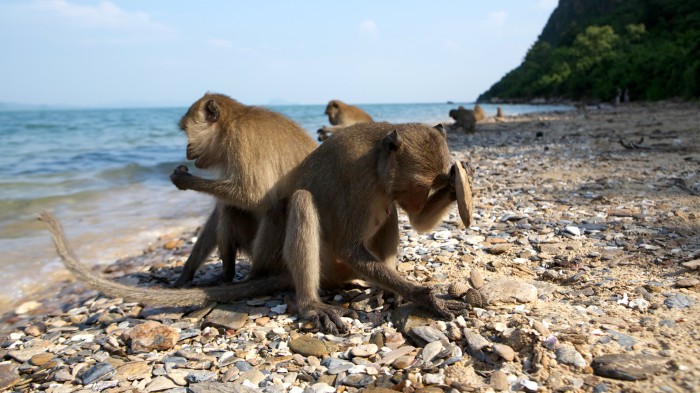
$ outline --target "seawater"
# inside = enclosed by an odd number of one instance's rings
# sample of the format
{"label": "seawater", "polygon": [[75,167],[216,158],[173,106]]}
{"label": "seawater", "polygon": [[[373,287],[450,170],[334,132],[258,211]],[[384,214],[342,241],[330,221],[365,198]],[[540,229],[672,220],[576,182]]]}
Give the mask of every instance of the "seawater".
{"label": "seawater", "polygon": [[[61,270],[48,233],[36,219],[38,212],[51,211],[61,220],[69,240],[76,252],[86,263],[107,263],[122,257],[136,254],[159,237],[194,228],[203,223],[213,206],[212,198],[192,191],[179,191],[169,182],[169,175],[177,165],[187,164],[185,156],[186,137],[176,126],[187,109],[183,108],[53,110],[0,112],[0,132],[3,142],[0,146],[0,191],[0,310],[5,309],[18,299],[51,281],[51,276]],[[359,105],[377,121],[402,122],[449,123],[448,111],[460,104],[383,104]],[[316,139],[316,129],[329,124],[324,113],[325,105],[289,105],[269,107],[295,120]],[[507,115],[570,109],[560,106],[501,105]],[[496,113],[496,105],[482,105],[489,116]],[[211,176],[190,166],[192,172],[202,176]],[[464,103],[465,108],[473,108],[473,103]]]}

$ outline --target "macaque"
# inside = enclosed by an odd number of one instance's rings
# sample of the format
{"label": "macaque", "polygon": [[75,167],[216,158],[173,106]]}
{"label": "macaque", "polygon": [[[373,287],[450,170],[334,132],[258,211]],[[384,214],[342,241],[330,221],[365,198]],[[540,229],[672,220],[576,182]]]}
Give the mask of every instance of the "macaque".
{"label": "macaque", "polygon": [[361,109],[355,106],[346,104],[339,100],[330,100],[324,112],[328,117],[331,127],[323,127],[317,131],[319,141],[324,141],[330,137],[332,133],[343,128],[359,123],[368,122],[372,122],[373,120],[371,116]]}
{"label": "macaque", "polygon": [[218,171],[220,177],[214,181],[191,175],[185,165],[175,168],[170,180],[181,190],[191,189],[213,195],[217,200],[217,204],[201,231],[180,276],[174,285],[178,287],[190,285],[198,268],[217,246],[223,265],[222,279],[227,283],[234,279],[237,250],[252,254],[253,241],[260,219],[284,192],[289,172],[301,162],[317,145],[309,135],[294,122],[280,114],[260,107],[246,106],[224,95],[207,93],[190,107],[179,123],[180,127],[187,135],[187,158],[195,161],[195,166],[202,169],[213,169]]}
{"label": "macaque", "polygon": [[[211,301],[229,302],[291,288],[295,289],[299,315],[324,331],[334,333],[348,331],[342,316],[355,316],[355,311],[322,302],[319,296],[320,288],[333,289],[354,279],[361,278],[431,311],[440,318],[451,318],[458,314],[464,314],[474,303],[481,304],[481,299],[475,289],[465,300],[445,299],[439,296],[434,286],[424,286],[401,277],[396,268],[396,258],[399,241],[398,207],[406,212],[412,226],[422,232],[430,230],[438,223],[458,198],[472,198],[462,162],[451,164],[445,134],[441,125],[434,127],[417,124],[362,123],[335,135],[311,153],[291,174],[289,193],[269,209],[260,223],[253,250],[253,277],[248,281],[225,286],[185,289],[140,289],[111,282],[92,274],[68,249],[59,222],[47,212],[39,217],[48,224],[58,252],[65,264],[81,281],[106,295],[140,303],[176,306],[202,304]],[[459,214],[469,227],[472,205],[470,200],[458,202]]]}

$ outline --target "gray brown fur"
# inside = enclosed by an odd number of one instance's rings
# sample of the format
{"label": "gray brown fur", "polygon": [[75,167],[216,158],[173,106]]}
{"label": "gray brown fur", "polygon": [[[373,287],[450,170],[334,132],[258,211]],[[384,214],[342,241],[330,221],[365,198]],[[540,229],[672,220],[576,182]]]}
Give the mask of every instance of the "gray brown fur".
{"label": "gray brown fur", "polygon": [[301,162],[317,145],[311,137],[294,122],[280,114],[263,108],[244,105],[224,95],[207,93],[190,107],[180,121],[180,128],[188,135],[187,158],[195,161],[195,166],[204,169],[216,169],[221,177],[215,181],[192,176],[184,166],[177,167],[171,176],[172,181],[179,189],[200,191],[217,197],[217,204],[201,231],[191,253],[175,286],[186,286],[191,284],[197,269],[217,246],[223,263],[223,280],[229,282],[234,278],[236,254],[238,249],[252,256],[253,240],[263,214],[281,197],[287,194],[289,172]]}
{"label": "gray brown fur", "polygon": [[324,141],[330,137],[335,132],[341,129],[355,124],[367,122],[373,122],[372,117],[359,107],[347,104],[339,100],[331,100],[327,105],[324,114],[328,116],[328,119],[331,126],[323,127],[317,131],[319,141]]}
{"label": "gray brown fur", "polygon": [[452,127],[456,129],[460,129],[466,133],[470,133],[475,131],[476,117],[473,110],[466,109],[462,106],[460,106],[456,109],[449,110],[449,116],[455,120],[455,122]]}
{"label": "gray brown fur", "polygon": [[[72,254],[64,252],[65,242],[55,220],[44,218],[49,224],[57,249],[67,266],[92,287],[106,294],[134,301],[167,305],[180,305],[184,303],[201,303],[207,300],[231,301],[263,292],[259,286],[262,279],[278,288],[294,284],[301,317],[312,321],[323,330],[332,332],[347,331],[341,316],[354,314],[351,310],[322,303],[318,296],[319,287],[332,288],[356,278],[363,278],[432,311],[441,317],[450,317],[457,313],[464,313],[470,304],[460,300],[445,300],[438,298],[433,287],[423,287],[402,277],[396,270],[396,255],[399,242],[398,207],[406,210],[410,221],[417,230],[428,231],[439,221],[455,200],[454,174],[443,130],[417,124],[363,123],[353,126],[339,133],[311,153],[294,172],[290,198],[279,201],[265,216],[255,242],[253,264],[261,269],[252,285],[243,283],[229,287],[229,298],[221,287],[175,290],[135,289],[92,277],[87,269],[81,267]],[[274,258],[266,261],[260,250],[283,255],[283,267]]]}

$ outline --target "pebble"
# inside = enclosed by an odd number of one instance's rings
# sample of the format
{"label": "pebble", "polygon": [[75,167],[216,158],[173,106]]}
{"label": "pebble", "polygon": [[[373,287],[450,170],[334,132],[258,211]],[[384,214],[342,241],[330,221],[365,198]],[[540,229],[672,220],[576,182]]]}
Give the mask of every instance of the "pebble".
{"label": "pebble", "polygon": [[679,288],[689,288],[694,287],[700,285],[700,279],[694,278],[686,278],[684,279],[678,280],[675,285]]}
{"label": "pebble", "polygon": [[305,356],[316,356],[318,357],[329,354],[328,348],[326,346],[322,341],[316,338],[304,336],[302,336],[289,342],[289,347],[292,352],[298,353]]}
{"label": "pebble", "polygon": [[368,357],[377,353],[379,348],[376,344],[362,344],[364,345],[359,345],[351,349],[351,355],[354,357]]}
{"label": "pebble", "polygon": [[572,365],[578,368],[583,368],[587,366],[586,362],[582,355],[573,347],[564,345],[556,349],[556,358],[558,362],[565,364]]}
{"label": "pebble", "polygon": [[145,352],[149,352],[153,350],[168,350],[174,347],[179,338],[179,334],[178,330],[155,321],[148,321],[124,332],[123,337],[129,341],[131,350],[136,353]]}
{"label": "pebble", "polygon": [[146,387],[145,392],[157,392],[175,388],[179,387],[172,381],[172,380],[164,376],[158,376],[152,380]]}
{"label": "pebble", "polygon": [[224,330],[238,330],[248,321],[248,313],[244,312],[241,312],[241,306],[237,304],[224,304],[218,306],[207,316],[202,324],[202,328],[208,327],[212,327]]}
{"label": "pebble", "polygon": [[521,281],[505,278],[500,278],[485,284],[479,291],[486,303],[491,305],[504,304],[530,303],[536,301],[538,293],[536,287]]}
{"label": "pebble", "polygon": [[515,358],[515,351],[510,347],[506,345],[502,344],[494,344],[493,347],[493,351],[506,361],[513,361]]}
{"label": "pebble", "polygon": [[381,364],[391,364],[397,359],[403,356],[407,355],[415,350],[415,348],[411,346],[404,346],[390,352],[383,356],[379,362]]}
{"label": "pebble", "polygon": [[495,370],[491,375],[490,380],[490,386],[496,391],[509,391],[510,385],[507,378],[507,374],[503,371],[499,370]]}
{"label": "pebble", "polygon": [[343,385],[359,388],[361,388],[366,386],[373,382],[374,378],[372,376],[360,374],[353,374],[345,377],[339,382]]}
{"label": "pebble", "polygon": [[679,293],[674,293],[668,295],[664,301],[664,305],[669,308],[674,308],[683,309],[692,306],[697,302],[693,298]]}
{"label": "pebble", "polygon": [[448,340],[445,334],[438,330],[430,326],[416,326],[411,329],[411,332],[428,343],[440,340]]}
{"label": "pebble", "polygon": [[37,301],[28,301],[23,303],[14,310],[17,315],[21,315],[26,314],[37,309],[41,307],[41,303]]}
{"label": "pebble", "polygon": [[18,370],[18,366],[13,364],[5,363],[0,363],[0,389],[4,390],[7,389],[11,389],[16,383],[20,381]]}
{"label": "pebble", "polygon": [[482,350],[482,349],[491,345],[491,343],[486,339],[478,333],[474,332],[466,327],[464,330],[464,336],[467,342],[469,349],[473,352],[477,352]]}
{"label": "pebble", "polygon": [[646,379],[662,370],[668,359],[659,356],[636,354],[611,354],[599,356],[594,358],[591,365],[596,375],[621,380],[634,381]]}
{"label": "pebble", "polygon": [[444,348],[444,347],[441,341],[434,341],[427,344],[423,349],[421,353],[421,356],[424,362],[427,363],[431,362]]}
{"label": "pebble", "polygon": [[41,366],[45,364],[54,358],[54,355],[50,353],[41,353],[31,357],[31,359],[29,360],[31,364],[37,366]]}
{"label": "pebble", "polygon": [[96,364],[82,373],[81,378],[83,384],[86,385],[99,380],[109,378],[114,375],[116,371],[112,365],[108,363],[101,362]]}
{"label": "pebble", "polygon": [[473,269],[470,271],[469,280],[472,287],[478,290],[484,286],[484,280],[482,275],[478,269]]}
{"label": "pebble", "polygon": [[211,382],[203,382],[200,383],[189,385],[187,389],[192,393],[255,393],[260,391],[259,389],[248,387],[238,384],[233,383]]}

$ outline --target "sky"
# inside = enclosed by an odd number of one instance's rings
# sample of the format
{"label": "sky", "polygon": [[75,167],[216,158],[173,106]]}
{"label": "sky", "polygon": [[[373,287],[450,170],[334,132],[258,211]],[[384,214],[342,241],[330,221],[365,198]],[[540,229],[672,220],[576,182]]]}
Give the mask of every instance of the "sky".
{"label": "sky", "polygon": [[246,104],[324,104],[332,98],[350,103],[471,102],[509,71],[518,66],[557,6],[557,0],[427,1],[268,1],[91,0],[4,0],[0,7],[0,102],[85,107],[160,106],[187,106],[208,91],[226,94]]}

